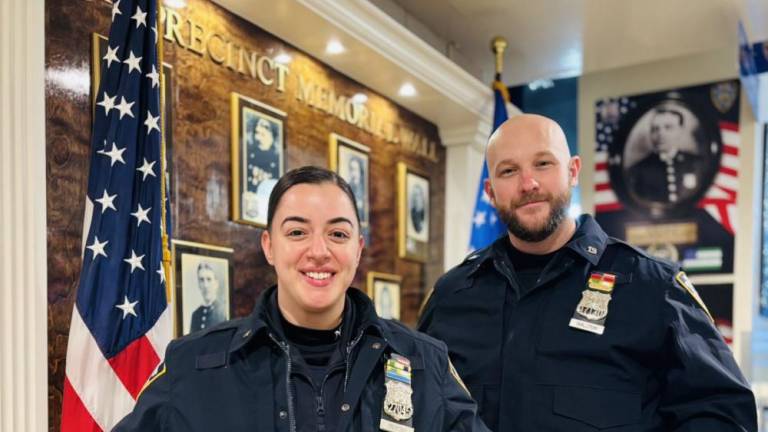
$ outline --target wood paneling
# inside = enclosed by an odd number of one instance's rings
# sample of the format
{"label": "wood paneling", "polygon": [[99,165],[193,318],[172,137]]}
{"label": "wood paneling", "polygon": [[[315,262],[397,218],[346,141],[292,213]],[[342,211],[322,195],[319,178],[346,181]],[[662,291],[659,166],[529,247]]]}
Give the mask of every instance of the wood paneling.
{"label": "wood paneling", "polygon": [[[363,91],[369,96],[368,107],[389,120],[400,124],[439,143],[437,127],[249,23],[204,0],[192,0],[181,14],[262,54],[272,56],[283,50],[293,57],[285,92],[219,65],[207,58],[165,40],[164,61],[173,65],[175,87],[172,100],[174,132],[172,154],[172,209],[174,238],[231,247],[235,249],[235,316],[248,315],[261,291],[275,282],[273,271],[266,262],[259,245],[260,229],[230,221],[230,92],[234,91],[264,102],[288,113],[285,123],[287,141],[285,151],[286,169],[312,164],[326,167],[328,163],[328,137],[331,131],[371,147],[371,243],[365,250],[354,285],[364,289],[366,272],[372,270],[402,275],[402,320],[412,326],[424,294],[442,272],[445,165],[445,150],[439,145],[436,162],[403,150],[398,144],[389,143],[298,100],[298,74],[333,87],[338,94],[351,95]],[[49,79],[46,86],[49,315],[49,368],[50,430],[58,430],[67,338],[80,268],[81,234],[87,179],[91,118],[89,89],[67,89]],[[46,71],[73,71],[87,76],[90,72],[91,33],[108,34],[111,5],[99,0],[49,0],[46,4]],[[431,175],[430,255],[426,265],[397,259],[396,164],[400,160]]]}

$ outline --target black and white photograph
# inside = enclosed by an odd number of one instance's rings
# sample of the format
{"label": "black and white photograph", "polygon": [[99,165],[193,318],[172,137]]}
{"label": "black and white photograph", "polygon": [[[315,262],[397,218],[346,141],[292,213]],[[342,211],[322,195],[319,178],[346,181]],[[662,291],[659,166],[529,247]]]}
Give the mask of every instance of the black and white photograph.
{"label": "black and white photograph", "polygon": [[686,272],[705,274],[729,273],[733,271],[734,237],[737,228],[736,201],[739,187],[740,153],[741,142],[739,134],[739,81],[730,80],[636,95],[614,97],[598,100],[595,106],[595,217],[607,233],[643,248],[650,254],[679,263]]}
{"label": "black and white photograph", "polygon": [[701,120],[680,100],[667,100],[659,103],[646,111],[633,126],[627,139],[623,160],[628,193],[635,201],[652,206],[675,206],[695,199],[712,183],[716,170],[720,147],[701,125]]}
{"label": "black and white photograph", "polygon": [[334,133],[329,137],[329,163],[330,169],[335,171],[349,183],[355,197],[358,212],[360,219],[361,231],[368,246],[370,242],[370,210],[369,187],[370,148],[364,145]]}
{"label": "black and white photograph", "polygon": [[262,227],[266,225],[268,199],[272,189],[279,178],[284,172],[284,144],[285,140],[284,125],[285,113],[275,108],[238,94],[232,92],[232,120],[233,206],[233,219],[239,222],[257,225]]}
{"label": "black and white photograph", "polygon": [[400,306],[401,284],[402,278],[398,275],[376,272],[368,272],[367,279],[367,285],[368,295],[372,298],[378,316],[384,319],[389,319],[400,320]]}
{"label": "black and white photograph", "polygon": [[173,243],[176,312],[176,332],[178,336],[196,332],[207,328],[230,319],[231,303],[231,294],[233,283],[233,274],[232,249],[198,243],[174,240]]}
{"label": "black and white photograph", "polygon": [[398,195],[400,239],[399,256],[424,262],[427,258],[428,253],[427,244],[429,240],[430,224],[430,205],[429,201],[430,195],[430,187],[428,177],[423,173],[414,170],[403,163],[398,162]]}

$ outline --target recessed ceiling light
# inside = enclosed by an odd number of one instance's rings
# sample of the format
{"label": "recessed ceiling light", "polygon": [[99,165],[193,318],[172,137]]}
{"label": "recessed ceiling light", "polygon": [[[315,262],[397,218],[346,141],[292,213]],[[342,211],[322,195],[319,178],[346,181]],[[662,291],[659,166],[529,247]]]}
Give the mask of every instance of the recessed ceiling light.
{"label": "recessed ceiling light", "polygon": [[327,43],[326,48],[326,53],[333,55],[340,54],[344,52],[345,51],[345,47],[341,44],[341,42],[336,39],[332,39]]}
{"label": "recessed ceiling light", "polygon": [[187,0],[164,0],[163,2],[166,7],[173,9],[181,9],[186,7],[187,5]]}
{"label": "recessed ceiling light", "polygon": [[361,93],[357,93],[352,97],[352,101],[355,103],[361,104],[367,102],[368,98],[367,94]]}
{"label": "recessed ceiling light", "polygon": [[398,92],[400,96],[407,97],[411,97],[416,95],[416,90],[414,86],[410,83],[405,83],[400,87],[399,92]]}
{"label": "recessed ceiling light", "polygon": [[292,61],[292,57],[288,54],[283,52],[279,54],[273,59],[277,62],[283,64],[288,64]]}

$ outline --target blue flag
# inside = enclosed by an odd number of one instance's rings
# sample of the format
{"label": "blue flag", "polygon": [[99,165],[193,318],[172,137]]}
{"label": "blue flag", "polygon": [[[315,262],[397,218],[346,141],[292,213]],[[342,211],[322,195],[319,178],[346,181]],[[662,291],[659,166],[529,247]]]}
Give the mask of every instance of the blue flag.
{"label": "blue flag", "polygon": [[[480,249],[489,245],[506,232],[506,226],[499,218],[495,209],[491,204],[490,199],[486,194],[484,190],[484,183],[489,177],[489,173],[486,161],[484,160],[476,197],[475,210],[473,215],[469,247],[470,251]],[[506,108],[506,103],[508,99],[506,88],[500,80],[498,73],[493,86],[495,99],[493,130],[494,132],[502,123],[508,119],[508,114]]]}

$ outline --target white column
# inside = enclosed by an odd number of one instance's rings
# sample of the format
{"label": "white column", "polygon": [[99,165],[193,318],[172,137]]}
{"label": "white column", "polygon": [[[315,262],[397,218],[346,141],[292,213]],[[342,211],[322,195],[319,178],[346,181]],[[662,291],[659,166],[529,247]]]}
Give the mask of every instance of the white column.
{"label": "white column", "polygon": [[47,431],[47,308],[45,128],[44,67],[44,0],[0,0],[0,431]]}
{"label": "white column", "polygon": [[484,158],[484,149],[491,130],[490,115],[487,122],[480,122],[474,127],[440,131],[442,143],[446,148],[445,221],[444,250],[444,265],[446,270],[460,263],[468,252],[469,238],[479,179]]}

